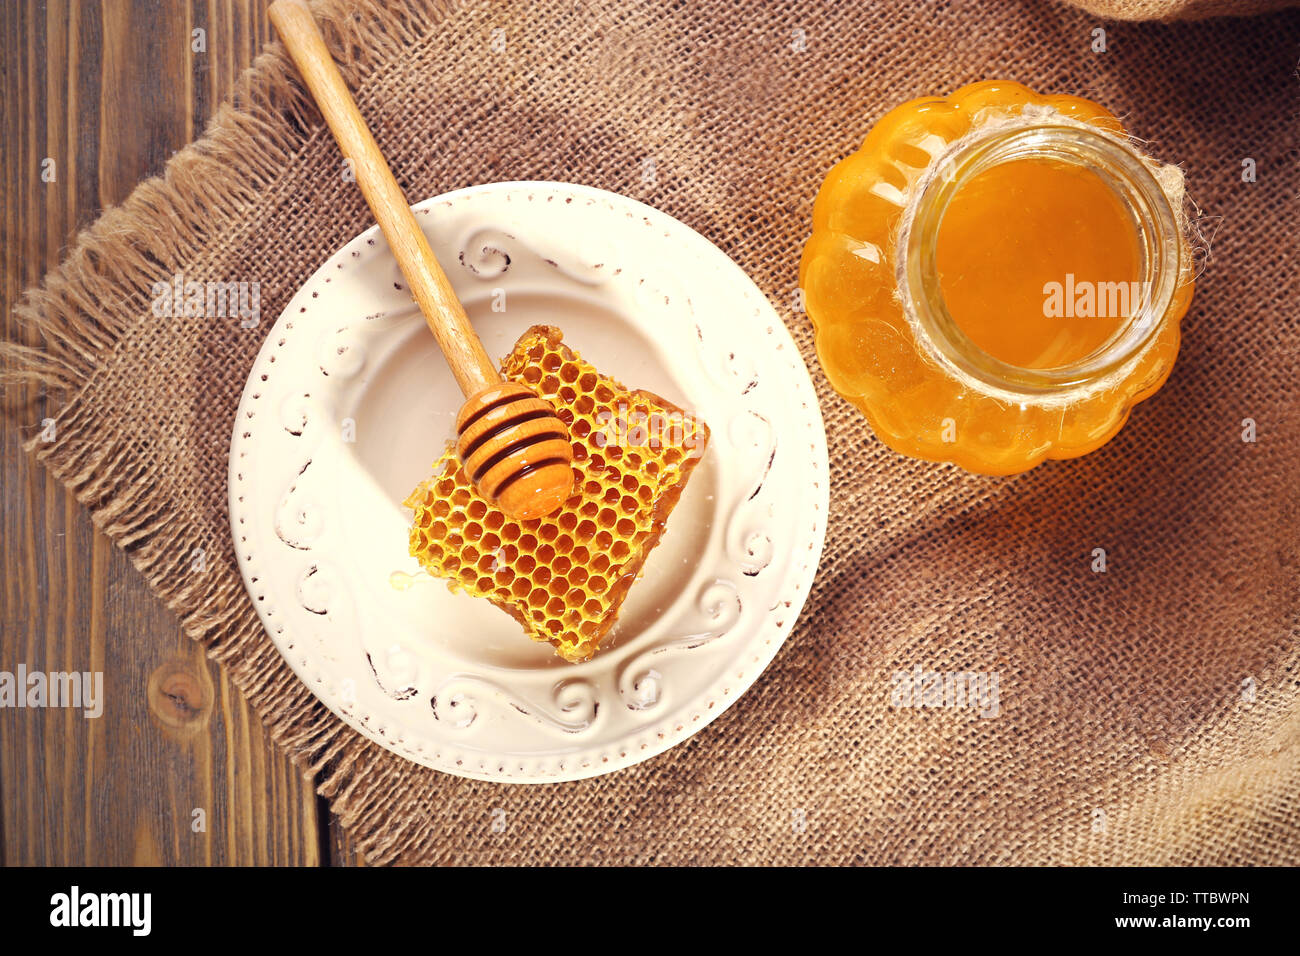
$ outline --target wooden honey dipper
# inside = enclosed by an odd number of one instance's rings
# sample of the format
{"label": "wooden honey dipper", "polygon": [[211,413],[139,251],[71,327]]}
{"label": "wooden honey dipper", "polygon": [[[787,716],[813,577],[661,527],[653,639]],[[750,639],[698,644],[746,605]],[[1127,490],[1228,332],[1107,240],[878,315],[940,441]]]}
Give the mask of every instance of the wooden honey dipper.
{"label": "wooden honey dipper", "polygon": [[568,499],[573,486],[572,452],[567,429],[550,405],[521,384],[503,381],[479,340],[346,85],[304,0],[275,0],[268,14],[346,159],[350,160],[358,183],[466,400],[457,418],[457,450],[468,475],[481,495],[513,518],[528,519],[550,514]]}

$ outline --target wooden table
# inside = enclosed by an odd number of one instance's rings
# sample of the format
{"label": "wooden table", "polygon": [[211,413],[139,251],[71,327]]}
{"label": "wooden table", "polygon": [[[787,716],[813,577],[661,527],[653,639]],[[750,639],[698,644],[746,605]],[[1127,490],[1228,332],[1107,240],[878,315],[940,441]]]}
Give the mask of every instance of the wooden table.
{"label": "wooden table", "polygon": [[[0,671],[103,671],[105,706],[101,717],[89,720],[75,709],[0,709],[0,860],[5,864],[353,864],[361,862],[322,800],[270,743],[259,720],[224,673],[187,637],[120,551],[93,527],[85,511],[20,448],[54,409],[35,387],[13,389],[8,400],[20,406],[0,420],[0,550],[5,574],[0,599]],[[58,263],[78,232],[145,178],[161,173],[169,156],[192,140],[268,40],[267,0],[6,0],[0,4],[0,189],[4,237],[3,336],[14,338],[12,309],[21,293]]]}

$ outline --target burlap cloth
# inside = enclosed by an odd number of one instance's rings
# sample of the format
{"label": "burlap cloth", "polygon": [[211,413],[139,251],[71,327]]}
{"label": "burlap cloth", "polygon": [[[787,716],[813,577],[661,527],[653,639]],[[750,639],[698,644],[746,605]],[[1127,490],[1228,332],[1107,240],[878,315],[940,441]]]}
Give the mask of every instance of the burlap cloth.
{"label": "burlap cloth", "polygon": [[[567,0],[456,7],[412,0],[350,8],[327,32],[379,140],[412,200],[478,182],[538,178],[593,184],[641,199],[692,225],[734,257],[777,304],[804,352],[824,406],[832,467],[831,523],[817,583],[790,641],[750,692],[716,722],[670,753],[604,779],[536,787],[475,783],[416,767],[347,730],[298,682],[262,630],[234,565],[225,504],[228,437],[246,373],[274,317],[317,264],[372,220],[278,47],[263,58],[205,136],[94,226],[21,310],[37,352],[21,352],[27,368],[50,384],[58,441],[34,447],[250,697],[278,742],[319,784],[371,862],[1300,863],[1300,664],[1298,660],[1300,445],[1294,390],[1297,348],[1295,44],[1300,16],[1108,26],[1107,53],[1089,48],[1094,19],[1066,5],[999,0],[960,4],[755,2],[592,6]],[[820,376],[806,318],[789,310],[814,195],[827,168],[856,147],[873,121],[898,101],[990,77],[1012,77],[1043,90],[1089,94],[1114,109],[1160,158],[1183,162],[1213,245],[1172,379],[1101,452],[1000,481],[903,458],[887,450]],[[190,279],[260,280],[264,322],[251,332],[228,319],[154,319],[148,287],[178,271]],[[915,667],[1000,674],[1000,713],[890,707],[891,675]],[[189,553],[199,545],[217,557],[208,574],[192,574]],[[1092,571],[1093,548],[1106,548],[1107,572]],[[1242,182],[1243,159],[1255,159],[1257,182]],[[1244,418],[1256,421],[1257,442],[1242,441]],[[645,158],[655,159],[656,182],[642,180]]]}

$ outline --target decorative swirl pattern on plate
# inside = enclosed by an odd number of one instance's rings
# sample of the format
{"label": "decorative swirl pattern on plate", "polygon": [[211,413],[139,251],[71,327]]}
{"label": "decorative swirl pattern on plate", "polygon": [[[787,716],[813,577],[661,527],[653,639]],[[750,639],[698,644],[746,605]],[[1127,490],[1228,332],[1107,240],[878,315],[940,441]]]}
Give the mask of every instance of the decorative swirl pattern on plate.
{"label": "decorative swirl pattern on plate", "polygon": [[282,496],[274,514],[274,529],[277,536],[283,543],[296,550],[305,551],[310,550],[324,528],[323,509],[311,496],[300,490],[301,479],[313,462],[309,458],[299,471],[294,481]]}
{"label": "decorative swirl pattern on plate", "polygon": [[366,349],[361,339],[354,331],[352,326],[348,325],[321,336],[317,346],[317,362],[322,374],[328,377],[349,378],[356,376],[364,367],[366,362]]}
{"label": "decorative swirl pattern on plate", "polygon": [[775,432],[767,418],[751,409],[731,419],[727,428],[728,439],[747,469],[752,469],[756,474],[746,496],[738,502],[727,519],[725,543],[727,555],[747,577],[755,577],[770,565],[774,556],[773,541],[765,529],[771,515],[757,502],[775,462],[777,451]]}
{"label": "decorative swirl pattern on plate", "polygon": [[514,236],[496,227],[483,227],[474,231],[462,242],[458,257],[461,264],[478,279],[487,280],[498,278],[506,273],[511,264],[511,257],[506,247],[513,244],[517,241]]}
{"label": "decorative swirl pattern on plate", "polygon": [[355,612],[355,598],[351,591],[346,578],[340,575],[336,568],[318,555],[314,555],[311,563],[302,565],[297,577],[295,596],[299,607],[313,616],[314,623],[303,629],[304,635],[314,639],[322,654],[330,660],[337,660],[335,643],[328,636],[337,632],[354,633],[357,629],[357,616]]}
{"label": "decorative swirl pattern on plate", "polygon": [[297,595],[299,603],[305,610],[317,615],[324,616],[328,614],[333,589],[332,584],[327,575],[321,574],[318,564],[312,564],[300,576],[297,587]]}
{"label": "decorative swirl pattern on plate", "polygon": [[669,651],[694,649],[714,642],[730,632],[743,615],[743,605],[737,585],[729,580],[717,579],[701,588],[696,600],[696,607],[708,626],[701,630],[667,639],[640,653],[623,664],[618,675],[619,692],[628,708],[634,710],[648,710],[658,706],[663,700],[661,675],[649,665],[651,659]]}
{"label": "decorative swirl pattern on plate", "polygon": [[459,729],[467,728],[474,722],[485,698],[505,706],[543,725],[568,734],[578,734],[590,730],[595,725],[599,710],[598,691],[587,679],[575,678],[559,681],[553,686],[549,703],[542,706],[517,694],[495,681],[478,675],[458,674],[446,680],[434,694],[431,703],[435,718]]}
{"label": "decorative swirl pattern on plate", "polygon": [[585,285],[599,284],[619,271],[608,266],[612,251],[606,242],[600,252],[595,246],[575,252],[544,237],[523,236],[498,226],[483,226],[470,233],[460,245],[459,262],[476,278],[487,281],[501,278],[523,254]]}
{"label": "decorative swirl pattern on plate", "polygon": [[713,383],[729,394],[747,395],[759,386],[759,373],[753,357],[748,352],[738,353],[732,349],[720,354],[720,350],[707,340],[702,326],[697,320],[695,324],[697,356],[700,364],[706,371]]}
{"label": "decorative swirl pattern on plate", "polygon": [[279,409],[279,420],[282,428],[291,435],[295,437],[301,437],[307,430],[314,418],[315,409],[309,393],[292,393],[281,402]]}
{"label": "decorative swirl pattern on plate", "polygon": [[400,701],[412,699],[418,692],[419,666],[415,657],[400,643],[393,643],[386,649],[383,659],[384,670],[383,676],[373,657],[368,651],[365,656],[375,683],[383,693],[395,700]]}
{"label": "decorative swirl pattern on plate", "polygon": [[433,695],[430,701],[431,708],[435,720],[452,729],[462,730],[471,726],[478,716],[477,703],[472,696],[460,692],[443,690]]}

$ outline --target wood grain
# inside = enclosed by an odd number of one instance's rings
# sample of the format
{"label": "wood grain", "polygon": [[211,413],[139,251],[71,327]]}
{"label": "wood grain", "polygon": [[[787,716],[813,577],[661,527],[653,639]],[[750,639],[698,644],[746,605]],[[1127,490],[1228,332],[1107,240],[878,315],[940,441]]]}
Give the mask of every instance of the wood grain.
{"label": "wood grain", "polygon": [[[342,834],[329,834],[327,807],[267,738],[258,719],[223,673],[180,630],[176,616],[162,607],[124,555],[93,528],[84,510],[20,449],[55,405],[36,387],[9,397],[23,406],[0,421],[0,554],[6,574],[0,590],[0,670],[103,671],[104,715],[90,720],[76,709],[0,709],[0,863],[15,864],[343,864],[360,862]],[[161,172],[168,157],[194,138],[269,37],[265,0],[190,2],[14,0],[0,4],[0,188],[4,257],[0,318],[5,338],[18,337],[11,310],[21,292],[59,262],[76,233],[107,206],[123,200],[141,179]],[[42,181],[42,161],[53,159],[55,181]],[[195,29],[204,29],[205,51],[192,50]]]}

